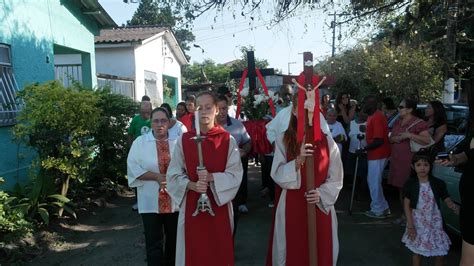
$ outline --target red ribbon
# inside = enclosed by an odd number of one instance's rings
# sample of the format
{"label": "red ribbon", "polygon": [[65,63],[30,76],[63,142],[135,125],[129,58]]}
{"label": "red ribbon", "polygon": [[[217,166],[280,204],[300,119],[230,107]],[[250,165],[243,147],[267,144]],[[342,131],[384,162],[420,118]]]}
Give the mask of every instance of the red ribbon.
{"label": "red ribbon", "polygon": [[[297,141],[302,143],[304,136],[304,104],[306,97],[306,93],[303,89],[298,89],[298,105]],[[313,123],[314,141],[317,142],[322,140],[322,136],[320,128],[320,107],[319,92],[319,88],[315,88],[315,98],[314,100],[315,104],[313,112]],[[297,77],[297,82],[302,86],[306,87],[307,83],[303,72]],[[313,88],[318,85],[319,81],[319,76],[313,74],[311,80],[311,85]]]}
{"label": "red ribbon", "polygon": [[248,72],[247,67],[245,70],[244,68],[243,74],[240,81],[237,97],[237,106],[236,115],[235,119],[238,119],[240,115],[241,105],[241,92],[243,88]]}
{"label": "red ribbon", "polygon": [[[268,91],[268,89],[265,82],[263,77],[259,69],[255,69],[258,79],[259,77],[260,83],[261,83],[266,96],[269,96]],[[272,99],[270,96],[269,101],[270,109],[273,117],[275,117],[276,114],[274,104]]]}

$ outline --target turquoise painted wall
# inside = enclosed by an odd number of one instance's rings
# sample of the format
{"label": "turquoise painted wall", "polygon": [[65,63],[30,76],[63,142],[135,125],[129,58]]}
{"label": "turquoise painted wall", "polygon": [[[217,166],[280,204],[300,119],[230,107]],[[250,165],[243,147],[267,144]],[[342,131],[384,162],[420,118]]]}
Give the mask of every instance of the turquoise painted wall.
{"label": "turquoise painted wall", "polygon": [[[0,43],[10,45],[14,74],[20,88],[32,83],[43,82],[54,79],[54,48],[60,46],[66,47],[80,53],[83,60],[83,85],[90,87],[96,86],[95,67],[94,35],[98,34],[100,29],[94,20],[87,15],[83,15],[80,7],[76,5],[76,1],[66,0],[0,0]],[[12,141],[11,127],[0,127],[0,176],[4,177],[7,182],[2,188],[10,188],[18,181],[20,182],[26,180],[28,169],[34,157],[34,152],[21,145],[19,149],[17,144]]]}

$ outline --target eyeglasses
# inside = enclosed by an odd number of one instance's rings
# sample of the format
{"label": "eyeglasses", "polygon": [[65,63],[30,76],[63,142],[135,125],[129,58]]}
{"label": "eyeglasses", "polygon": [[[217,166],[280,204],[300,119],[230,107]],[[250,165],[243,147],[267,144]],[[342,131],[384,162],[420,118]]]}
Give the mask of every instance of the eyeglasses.
{"label": "eyeglasses", "polygon": [[401,105],[397,107],[399,108],[397,109],[402,109],[407,108],[405,106]]}
{"label": "eyeglasses", "polygon": [[152,123],[159,125],[162,124],[166,124],[170,121],[167,119],[156,119],[152,120]]}

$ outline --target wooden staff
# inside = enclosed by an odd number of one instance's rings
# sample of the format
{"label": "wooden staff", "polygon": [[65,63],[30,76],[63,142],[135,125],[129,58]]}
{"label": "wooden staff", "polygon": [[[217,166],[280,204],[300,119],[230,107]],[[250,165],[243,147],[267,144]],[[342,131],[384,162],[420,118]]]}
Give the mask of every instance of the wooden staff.
{"label": "wooden staff", "polygon": [[[309,262],[309,266],[318,266],[317,257],[317,243],[316,220],[316,206],[313,204],[307,204],[308,226],[308,240]],[[314,171],[314,156],[306,157],[304,167],[305,167],[306,179],[307,191],[314,189],[315,185],[314,178],[315,180]],[[307,62],[312,62],[313,58],[312,53],[308,52],[303,53],[304,65],[305,85],[310,84],[312,87],[312,82],[313,68],[312,63],[308,64]],[[308,110],[305,109],[305,116],[304,120],[305,126],[305,143],[310,143],[313,145],[313,149],[315,149],[314,136],[313,129],[309,122],[308,117]],[[312,115],[319,115],[319,113],[315,113],[317,114]],[[305,104],[304,103],[297,103],[299,104]],[[319,109],[319,106],[315,107]]]}

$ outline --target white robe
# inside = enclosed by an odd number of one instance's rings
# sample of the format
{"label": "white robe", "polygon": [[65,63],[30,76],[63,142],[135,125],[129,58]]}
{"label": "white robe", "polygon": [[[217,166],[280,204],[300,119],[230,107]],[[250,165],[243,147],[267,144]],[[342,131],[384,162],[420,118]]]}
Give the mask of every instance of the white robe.
{"label": "white robe", "polygon": [[[275,216],[275,224],[272,248],[272,260],[273,266],[282,266],[286,265],[286,233],[285,229],[286,197],[287,190],[294,189],[299,189],[301,186],[301,175],[300,170],[295,171],[295,160],[287,162],[286,155],[286,149],[283,142],[283,133],[276,137],[275,148],[275,153],[271,171],[271,175],[274,180],[282,189],[278,203]],[[326,180],[318,189],[321,195],[321,201],[317,205],[320,210],[326,214],[331,212],[332,228],[333,250],[333,262],[336,266],[339,248],[337,229],[337,219],[334,205],[343,186],[343,167],[338,147],[332,138],[330,134],[326,134],[326,138],[328,142],[329,150],[329,164],[328,176]]]}
{"label": "white robe", "polygon": [[[175,266],[185,266],[185,221],[186,199],[187,185],[190,181],[186,173],[186,168],[182,144],[182,136],[177,141],[167,173],[167,185],[169,195],[175,200],[180,203],[180,208],[178,221],[177,238],[176,257]],[[218,206],[228,205],[228,209],[231,232],[233,231],[233,214],[232,201],[237,193],[242,180],[243,172],[240,156],[239,149],[234,138],[230,135],[229,147],[227,156],[226,171],[219,173],[213,173],[214,179],[210,187]],[[194,211],[195,206],[191,206]]]}
{"label": "white robe", "polygon": [[[266,132],[267,138],[272,145],[275,141],[275,140],[278,135],[284,133],[288,128],[290,119],[292,114],[292,109],[293,107],[291,103],[290,105],[286,107],[279,111],[275,117],[266,126],[267,131]],[[326,120],[320,111],[320,125],[322,130],[324,134],[331,134]]]}
{"label": "white robe", "polygon": [[[159,213],[159,196],[160,185],[157,181],[151,180],[140,180],[139,177],[147,172],[160,173],[157,156],[156,143],[155,145],[156,140],[153,135],[152,130],[144,135],[138,137],[133,143],[128,155],[127,162],[127,174],[129,187],[137,189],[138,213]],[[176,143],[176,139],[169,139],[168,142],[171,156]],[[179,203],[172,200],[172,212],[177,212],[179,209]]]}

